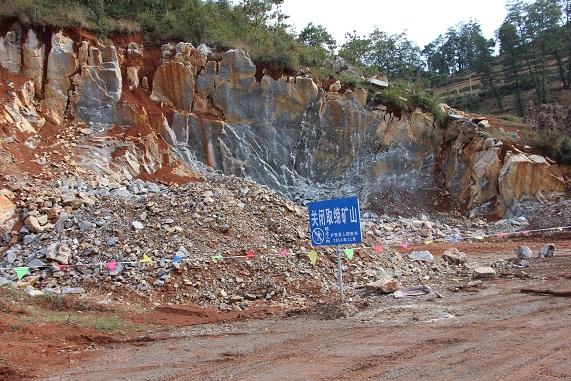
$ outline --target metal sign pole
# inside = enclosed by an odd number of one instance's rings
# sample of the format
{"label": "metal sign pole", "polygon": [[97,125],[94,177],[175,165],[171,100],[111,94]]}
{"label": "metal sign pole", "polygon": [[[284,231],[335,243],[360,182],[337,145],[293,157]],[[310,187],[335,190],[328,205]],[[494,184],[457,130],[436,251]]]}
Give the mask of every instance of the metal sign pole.
{"label": "metal sign pole", "polygon": [[344,293],[343,278],[342,265],[341,256],[341,252],[339,246],[336,246],[336,252],[338,269],[338,273],[339,285],[340,293],[341,303],[344,303]]}

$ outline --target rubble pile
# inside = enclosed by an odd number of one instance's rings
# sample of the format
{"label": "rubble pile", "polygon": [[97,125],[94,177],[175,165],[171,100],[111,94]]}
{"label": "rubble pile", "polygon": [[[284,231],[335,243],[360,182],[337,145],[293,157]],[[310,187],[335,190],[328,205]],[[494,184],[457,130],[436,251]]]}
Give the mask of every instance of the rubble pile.
{"label": "rubble pile", "polygon": [[[23,222],[4,235],[4,254],[0,263],[0,284],[13,284],[18,281],[13,268],[27,266],[31,272],[17,284],[28,287],[30,294],[47,293],[82,293],[94,288],[119,295],[126,289],[162,302],[190,302],[202,305],[215,305],[222,309],[242,309],[255,300],[293,303],[337,294],[335,253],[330,249],[320,249],[316,265],[312,266],[306,255],[311,249],[307,232],[307,210],[272,191],[246,180],[235,177],[212,174],[204,181],[176,187],[168,187],[137,179],[118,182],[104,178],[92,180],[59,180],[52,186],[29,183],[11,185],[5,193],[10,193],[15,206],[14,217]],[[392,240],[445,236],[460,231],[443,223],[431,222],[426,216],[419,220],[386,217],[364,212],[365,244],[356,248],[353,261],[344,260],[345,279],[350,293],[369,283],[389,278],[400,287],[422,283],[439,284],[449,276],[471,276],[464,263],[447,261],[429,255],[418,260],[414,253],[400,252],[386,243]],[[379,243],[385,245],[382,253],[375,252],[372,248]],[[139,263],[147,255],[152,262]],[[485,227],[476,222],[478,232]],[[108,262],[118,262],[110,268]]]}

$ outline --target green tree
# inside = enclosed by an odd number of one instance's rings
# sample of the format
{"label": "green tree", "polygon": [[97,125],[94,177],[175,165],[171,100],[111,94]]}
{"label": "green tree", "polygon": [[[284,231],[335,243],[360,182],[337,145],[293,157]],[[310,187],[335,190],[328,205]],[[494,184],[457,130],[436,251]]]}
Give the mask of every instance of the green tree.
{"label": "green tree", "polygon": [[504,72],[504,79],[506,83],[514,83],[514,88],[517,108],[520,115],[523,116],[525,112],[521,95],[521,86],[520,63],[522,60],[518,46],[519,41],[518,34],[516,27],[512,24],[504,22],[497,32],[497,36],[500,43],[500,54],[505,57],[505,63],[507,68]]}
{"label": "green tree", "polygon": [[347,60],[353,64],[360,64],[366,66],[366,58],[372,49],[371,45],[372,41],[365,36],[361,36],[357,35],[356,30],[351,33],[346,33],[345,37],[347,41],[342,45],[339,51],[339,55]]}
{"label": "green tree", "polygon": [[303,44],[310,47],[317,48],[325,48],[332,51],[336,48],[336,42],[332,35],[328,32],[326,28],[320,25],[315,25],[311,22],[298,34],[298,41]]}

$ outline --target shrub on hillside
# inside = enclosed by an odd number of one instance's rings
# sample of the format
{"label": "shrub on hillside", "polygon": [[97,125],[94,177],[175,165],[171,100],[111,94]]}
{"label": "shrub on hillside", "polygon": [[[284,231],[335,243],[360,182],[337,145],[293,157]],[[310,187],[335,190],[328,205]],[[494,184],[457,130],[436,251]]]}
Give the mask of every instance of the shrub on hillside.
{"label": "shrub on hillside", "polygon": [[446,115],[440,107],[440,102],[436,97],[425,90],[414,86],[407,82],[395,81],[387,88],[376,92],[372,97],[372,101],[377,104],[383,104],[400,110],[404,112],[411,112],[417,107],[432,113],[437,121],[442,122],[446,121]]}

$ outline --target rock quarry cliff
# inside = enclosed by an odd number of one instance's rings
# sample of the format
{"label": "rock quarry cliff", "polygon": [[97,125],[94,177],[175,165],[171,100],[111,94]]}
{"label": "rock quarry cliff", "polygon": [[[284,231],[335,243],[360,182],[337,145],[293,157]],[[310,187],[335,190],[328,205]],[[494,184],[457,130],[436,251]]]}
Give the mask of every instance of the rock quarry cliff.
{"label": "rock quarry cliff", "polygon": [[[10,86],[3,95],[0,118],[4,139],[23,141],[29,146],[46,136],[46,130],[65,138],[65,130],[77,138],[68,147],[68,163],[81,170],[112,178],[156,178],[165,182],[201,180],[201,171],[212,170],[252,179],[297,201],[357,193],[366,207],[388,213],[411,214],[421,211],[452,208],[497,218],[535,214],[542,204],[559,201],[568,191],[568,182],[561,167],[550,159],[492,137],[477,118],[442,106],[448,115],[446,121],[439,121],[429,112],[420,108],[398,115],[383,105],[370,103],[366,89],[326,87],[307,74],[276,75],[253,63],[247,52],[241,50],[215,51],[204,45],[196,46],[183,42],[147,47],[137,36],[100,40],[86,33],[46,29],[38,30],[14,24],[0,36],[0,73]],[[39,166],[49,166],[46,161],[36,157]]]}

